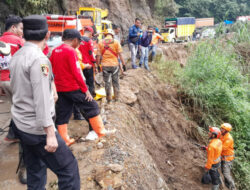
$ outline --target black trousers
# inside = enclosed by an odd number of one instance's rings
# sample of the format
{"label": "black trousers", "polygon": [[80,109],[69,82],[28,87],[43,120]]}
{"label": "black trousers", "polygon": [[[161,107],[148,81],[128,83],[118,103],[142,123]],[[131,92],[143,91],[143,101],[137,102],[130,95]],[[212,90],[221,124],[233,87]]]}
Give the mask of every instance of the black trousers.
{"label": "black trousers", "polygon": [[95,92],[94,79],[94,71],[93,67],[90,69],[85,69],[84,68],[83,73],[86,79],[86,83],[90,92],[93,97],[95,96]]}
{"label": "black trousers", "polygon": [[220,175],[218,171],[218,170],[220,167],[221,166],[220,163],[219,163],[212,165],[212,167],[209,171],[210,177],[211,175],[212,183],[213,185],[217,185],[221,184]]}
{"label": "black trousers", "polygon": [[26,166],[27,172],[27,182],[28,190],[45,190],[46,181],[47,177],[47,168],[49,168],[57,175],[58,179],[58,185],[60,190],[80,190],[80,179],[77,161],[72,153],[64,141],[56,131],[56,136],[58,143],[58,147],[55,153],[51,153],[47,152],[44,148],[46,144],[46,135],[35,135],[26,133],[13,126],[15,134],[20,140],[24,153],[24,161]]}
{"label": "black trousers", "polygon": [[72,114],[73,109],[73,105],[76,104],[80,110],[83,116],[87,121],[91,118],[96,116],[100,114],[100,111],[97,102],[94,100],[90,102],[89,103],[86,99],[85,101],[86,95],[86,94],[81,92],[80,90],[75,90],[77,91],[65,92],[58,92],[58,100],[56,104],[56,125],[58,125],[67,124]]}

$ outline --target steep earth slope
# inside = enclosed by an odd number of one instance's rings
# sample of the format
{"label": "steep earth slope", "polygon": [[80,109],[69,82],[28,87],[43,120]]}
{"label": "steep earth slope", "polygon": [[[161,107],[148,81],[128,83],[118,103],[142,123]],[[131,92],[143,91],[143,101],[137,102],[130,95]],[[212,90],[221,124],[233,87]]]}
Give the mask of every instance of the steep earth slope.
{"label": "steep earth slope", "polygon": [[[86,122],[76,122],[72,120],[70,124],[71,135],[78,139],[78,143],[72,146],[73,151],[78,160],[82,185],[82,189],[91,189],[95,190],[102,189],[146,190],[161,189],[191,189],[196,190],[209,188],[200,184],[200,177],[202,174],[205,161],[205,154],[196,147],[193,143],[197,133],[196,128],[196,124],[186,119],[180,111],[180,107],[175,90],[171,87],[161,83],[154,75],[141,69],[136,70],[129,70],[126,75],[121,81],[121,101],[112,103],[107,105],[103,102],[99,102],[102,109],[102,116],[107,119],[106,128],[114,128],[118,129],[115,135],[107,137],[100,141],[92,142],[82,142],[81,138],[87,134],[87,126]],[[11,146],[1,142],[0,147],[1,156],[0,159],[1,176],[0,186],[10,189],[16,188],[21,189],[26,189],[16,181],[14,172],[17,161],[15,157],[17,146]],[[57,189],[56,185],[55,176],[50,173],[48,180],[48,189]]]}

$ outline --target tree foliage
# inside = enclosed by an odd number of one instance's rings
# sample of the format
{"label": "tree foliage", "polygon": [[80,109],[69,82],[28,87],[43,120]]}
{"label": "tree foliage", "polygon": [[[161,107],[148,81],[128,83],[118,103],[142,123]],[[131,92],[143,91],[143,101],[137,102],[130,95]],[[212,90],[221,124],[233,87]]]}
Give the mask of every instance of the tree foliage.
{"label": "tree foliage", "polygon": [[250,13],[250,1],[248,0],[175,0],[175,1],[179,6],[179,11],[178,16],[193,16],[197,18],[212,17],[216,18],[215,19],[215,23],[220,22],[226,19],[231,20],[235,20],[237,16],[245,15],[249,15]]}

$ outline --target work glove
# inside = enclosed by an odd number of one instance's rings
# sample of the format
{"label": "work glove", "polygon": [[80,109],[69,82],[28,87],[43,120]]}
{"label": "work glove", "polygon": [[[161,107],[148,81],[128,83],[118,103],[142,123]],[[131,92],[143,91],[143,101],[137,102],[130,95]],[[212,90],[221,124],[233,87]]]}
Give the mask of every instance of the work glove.
{"label": "work glove", "polygon": [[205,146],[201,146],[200,149],[203,150],[207,150],[207,147]]}

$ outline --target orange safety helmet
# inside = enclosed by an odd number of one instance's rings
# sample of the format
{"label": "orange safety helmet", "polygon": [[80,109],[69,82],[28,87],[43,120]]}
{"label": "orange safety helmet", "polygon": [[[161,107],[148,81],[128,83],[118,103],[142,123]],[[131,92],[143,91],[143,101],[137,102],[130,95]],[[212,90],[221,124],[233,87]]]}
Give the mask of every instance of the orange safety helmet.
{"label": "orange safety helmet", "polygon": [[219,138],[221,134],[221,132],[219,128],[215,127],[209,127],[209,130],[211,133],[216,135],[216,138]]}
{"label": "orange safety helmet", "polygon": [[225,131],[229,132],[233,129],[232,128],[231,124],[227,123],[223,123],[221,126],[221,128],[227,130]]}

